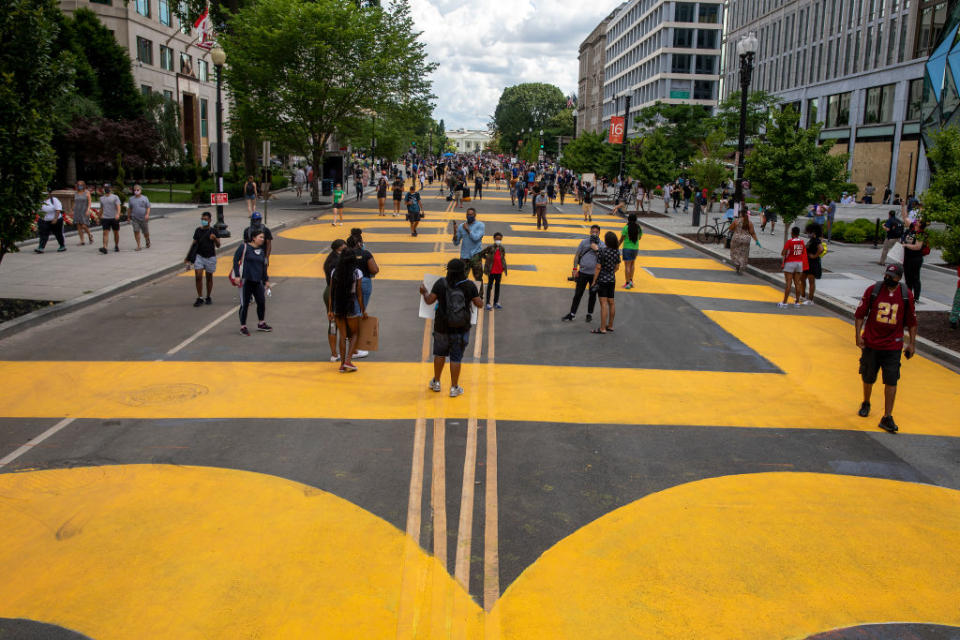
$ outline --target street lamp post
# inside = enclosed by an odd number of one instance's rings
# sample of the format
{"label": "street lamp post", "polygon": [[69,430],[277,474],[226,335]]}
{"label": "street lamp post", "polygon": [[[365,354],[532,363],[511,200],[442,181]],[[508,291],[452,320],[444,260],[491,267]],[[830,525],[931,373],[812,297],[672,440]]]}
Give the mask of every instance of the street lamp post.
{"label": "street lamp post", "polygon": [[371,165],[370,170],[370,177],[369,186],[373,187],[376,185],[375,178],[377,164],[376,161],[376,150],[375,152],[376,144],[375,129],[376,115],[371,113],[372,129],[370,161]]}
{"label": "street lamp post", "polygon": [[[217,86],[216,104],[217,152],[217,192],[222,194],[224,190],[223,179],[224,158],[223,149],[223,117],[222,94],[222,71],[226,58],[225,51],[217,44],[211,51],[211,59],[216,69]],[[217,204],[217,220],[215,228],[219,237],[230,237],[230,233],[224,220],[223,205]]]}
{"label": "street lamp post", "polygon": [[748,92],[752,77],[754,57],[758,47],[758,40],[752,32],[741,38],[737,45],[737,52],[740,62],[740,90],[741,106],[739,126],[737,173],[735,181],[734,209],[738,211],[744,198],[743,187],[743,178],[745,162],[745,144]]}
{"label": "street lamp post", "polygon": [[541,163],[544,159],[544,147],[543,138],[544,132],[541,128],[539,131],[539,145],[538,158]]}
{"label": "street lamp post", "polygon": [[629,129],[629,120],[632,95],[628,94],[626,97],[626,101],[624,113],[624,127],[619,169],[619,175],[621,182],[625,181],[625,159],[627,147],[627,133]]}

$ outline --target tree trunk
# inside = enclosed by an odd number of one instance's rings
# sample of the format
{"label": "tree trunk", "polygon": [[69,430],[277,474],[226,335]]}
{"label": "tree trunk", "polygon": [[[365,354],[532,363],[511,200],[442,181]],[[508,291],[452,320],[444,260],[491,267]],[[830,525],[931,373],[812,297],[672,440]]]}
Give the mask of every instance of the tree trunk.
{"label": "tree trunk", "polygon": [[244,168],[247,176],[253,176],[257,181],[259,173],[257,165],[258,139],[253,135],[245,133],[243,137],[243,148]]}
{"label": "tree trunk", "polygon": [[322,171],[324,151],[324,146],[318,142],[318,136],[315,136],[313,145],[311,150],[311,154],[314,178],[311,184],[311,204],[320,204],[320,181],[322,178]]}
{"label": "tree trunk", "polygon": [[66,163],[65,175],[66,183],[69,187],[75,185],[77,180],[76,161],[76,156],[75,152],[71,150],[68,155]]}

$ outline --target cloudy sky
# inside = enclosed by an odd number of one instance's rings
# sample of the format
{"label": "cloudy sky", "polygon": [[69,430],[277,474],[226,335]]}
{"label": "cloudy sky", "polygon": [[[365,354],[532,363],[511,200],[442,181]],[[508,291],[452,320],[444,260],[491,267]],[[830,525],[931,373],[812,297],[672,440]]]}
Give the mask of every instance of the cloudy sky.
{"label": "cloudy sky", "polygon": [[458,128],[486,128],[504,87],[526,82],[542,82],[556,85],[566,94],[577,91],[578,47],[595,26],[620,3],[615,0],[474,0],[411,0],[412,13],[431,60],[441,64],[433,76],[436,101],[435,119],[444,119],[447,130]]}

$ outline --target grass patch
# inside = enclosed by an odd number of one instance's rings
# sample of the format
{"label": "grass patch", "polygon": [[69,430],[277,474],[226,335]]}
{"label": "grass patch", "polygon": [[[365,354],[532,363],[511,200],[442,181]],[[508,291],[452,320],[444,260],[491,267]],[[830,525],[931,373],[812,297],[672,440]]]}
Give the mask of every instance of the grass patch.
{"label": "grass patch", "polygon": [[[171,196],[169,189],[143,189],[143,193],[151,202],[158,203],[191,203],[192,201],[190,189],[192,188],[192,184],[185,192],[180,192],[174,191]],[[175,186],[174,189],[179,188]]]}

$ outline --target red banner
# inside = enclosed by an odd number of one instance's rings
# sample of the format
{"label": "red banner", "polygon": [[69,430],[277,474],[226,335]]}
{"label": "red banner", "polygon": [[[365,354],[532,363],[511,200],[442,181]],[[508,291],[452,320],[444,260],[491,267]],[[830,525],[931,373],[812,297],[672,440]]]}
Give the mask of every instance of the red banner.
{"label": "red banner", "polygon": [[210,193],[210,205],[225,205],[229,204],[228,193]]}
{"label": "red banner", "polygon": [[612,144],[622,144],[624,139],[624,133],[625,125],[624,118],[619,116],[612,116],[610,124],[609,141]]}

